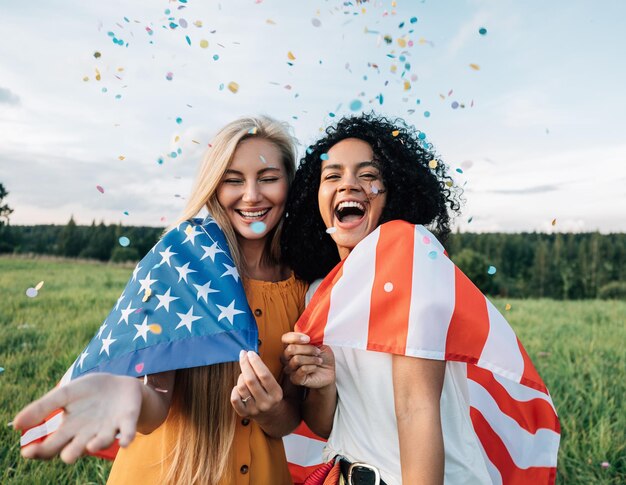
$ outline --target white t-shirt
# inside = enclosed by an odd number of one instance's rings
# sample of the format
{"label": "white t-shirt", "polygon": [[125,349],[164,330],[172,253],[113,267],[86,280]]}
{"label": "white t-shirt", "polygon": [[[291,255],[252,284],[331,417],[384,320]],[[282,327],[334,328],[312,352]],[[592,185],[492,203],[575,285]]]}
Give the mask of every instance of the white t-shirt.
{"label": "white t-shirt", "polygon": [[[337,455],[345,456],[351,462],[360,461],[376,466],[380,471],[382,479],[389,485],[402,485],[398,431],[395,413],[392,373],[392,354],[331,346],[335,357],[338,400],[331,434],[324,451],[324,462]],[[440,405],[445,454],[445,485],[467,485],[492,484],[483,458],[481,448],[470,421],[465,373],[467,364],[447,361]],[[313,284],[308,298],[318,286]]]}

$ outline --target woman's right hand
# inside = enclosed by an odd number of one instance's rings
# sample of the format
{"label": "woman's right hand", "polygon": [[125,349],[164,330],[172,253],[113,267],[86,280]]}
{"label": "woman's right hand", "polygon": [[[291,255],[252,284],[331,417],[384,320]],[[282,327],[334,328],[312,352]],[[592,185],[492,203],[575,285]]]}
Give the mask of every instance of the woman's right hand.
{"label": "woman's right hand", "polygon": [[52,412],[58,409],[64,409],[64,414],[60,427],[42,442],[30,444],[22,449],[22,455],[26,458],[49,459],[59,454],[62,460],[69,464],[73,463],[85,452],[93,453],[107,448],[112,444],[119,432],[119,444],[123,447],[128,446],[135,436],[142,405],[143,383],[136,378],[106,374],[93,374],[77,379],[62,387],[57,387],[41,398],[31,403],[19,412],[13,422],[14,429],[23,430],[38,425]]}
{"label": "woman's right hand", "polygon": [[310,339],[306,334],[295,332],[290,332],[282,335],[282,342],[287,346],[284,350],[282,359],[284,367],[284,372],[289,375],[290,379],[293,384],[314,389],[319,389],[335,384],[335,362],[334,355],[330,347],[325,345],[318,347],[309,344]]}

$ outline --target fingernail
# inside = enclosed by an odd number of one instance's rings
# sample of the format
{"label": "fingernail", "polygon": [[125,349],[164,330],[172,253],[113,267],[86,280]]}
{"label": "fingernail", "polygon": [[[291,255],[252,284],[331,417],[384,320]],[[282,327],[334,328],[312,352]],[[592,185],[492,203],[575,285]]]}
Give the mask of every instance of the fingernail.
{"label": "fingernail", "polygon": [[318,348],[315,349],[315,354],[319,356],[321,354],[321,350]]}
{"label": "fingernail", "polygon": [[304,343],[308,343],[310,341],[310,337],[306,335],[302,335],[301,337],[300,335],[300,341]]}
{"label": "fingernail", "polygon": [[248,351],[247,354],[249,358],[252,357],[254,357],[256,355],[254,351]]}
{"label": "fingernail", "polygon": [[241,350],[239,355],[239,359],[241,360],[245,354],[246,353],[245,350]]}

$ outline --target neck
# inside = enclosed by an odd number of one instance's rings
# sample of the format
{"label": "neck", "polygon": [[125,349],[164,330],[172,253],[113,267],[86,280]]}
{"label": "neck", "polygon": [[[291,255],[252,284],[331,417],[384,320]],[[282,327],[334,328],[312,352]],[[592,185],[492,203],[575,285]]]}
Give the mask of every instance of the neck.
{"label": "neck", "polygon": [[277,265],[268,265],[264,258],[267,238],[251,240],[238,237],[238,241],[243,259],[244,269],[249,278],[266,281],[279,281],[286,278],[284,269]]}

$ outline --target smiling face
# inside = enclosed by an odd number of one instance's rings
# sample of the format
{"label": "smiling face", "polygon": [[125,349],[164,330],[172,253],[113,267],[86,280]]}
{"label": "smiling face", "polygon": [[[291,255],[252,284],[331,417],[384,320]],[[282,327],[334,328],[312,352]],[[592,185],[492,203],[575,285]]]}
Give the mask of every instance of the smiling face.
{"label": "smiling face", "polygon": [[321,216],[327,228],[334,228],[331,236],[337,245],[341,259],[345,258],[354,247],[377,227],[386,202],[385,188],[378,163],[374,161],[372,148],[367,142],[354,138],[348,138],[337,143],[328,150],[328,160],[322,161],[318,203]]}
{"label": "smiling face", "polygon": [[232,160],[223,176],[217,191],[217,199],[227,215],[238,237],[250,240],[265,239],[270,231],[276,227],[284,212],[288,188],[288,183],[280,150],[274,143],[262,138],[249,138],[239,143]]}

